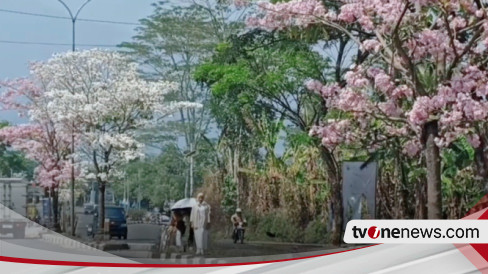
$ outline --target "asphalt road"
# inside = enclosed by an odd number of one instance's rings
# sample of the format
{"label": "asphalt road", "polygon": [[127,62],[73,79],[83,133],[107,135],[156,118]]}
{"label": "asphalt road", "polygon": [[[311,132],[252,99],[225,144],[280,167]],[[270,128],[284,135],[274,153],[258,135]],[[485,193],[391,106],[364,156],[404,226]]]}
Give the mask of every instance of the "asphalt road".
{"label": "asphalt road", "polygon": [[[115,238],[106,242],[107,245],[110,245],[111,250],[105,251],[114,255],[126,258],[149,258],[153,257],[153,251],[152,253],[153,246],[157,245],[160,237],[161,229],[160,225],[148,224],[128,224],[128,231],[127,240],[120,240]],[[93,239],[87,235],[87,226],[91,226],[94,218],[93,214],[84,214],[81,210],[77,210],[77,218],[78,218],[76,230],[76,236],[86,242],[92,241]],[[117,249],[118,246],[123,246],[124,248]]]}
{"label": "asphalt road", "polygon": [[47,242],[40,239],[10,239],[4,238],[0,240],[0,255],[2,256],[18,258],[26,258],[46,260],[76,261],[83,257],[87,261],[98,262],[104,262],[108,261],[113,262],[132,262],[122,258],[118,258],[108,253],[97,250],[80,249],[65,247],[60,245]]}
{"label": "asphalt road", "polygon": [[[4,245],[7,243],[13,246],[19,247],[19,251],[23,247],[31,248],[49,252],[69,253],[81,255],[94,255],[92,250],[68,248],[37,239],[11,239],[3,238],[0,243]],[[8,250],[9,253],[13,251],[13,250]]]}
{"label": "asphalt road", "polygon": [[[234,244],[231,239],[218,239],[210,242],[209,250],[205,257],[211,258],[248,257],[266,256],[308,252],[318,252],[331,248],[331,247],[266,242],[246,242],[243,244]],[[106,242],[107,244],[116,247],[105,251],[112,254],[126,258],[150,258],[157,255],[153,253],[152,249],[159,246],[159,240],[162,226],[153,224],[128,224],[128,240],[123,240],[113,239]],[[86,228],[93,220],[93,214],[85,214],[80,210],[78,210],[78,220],[76,232],[77,236],[85,241],[91,241],[92,239],[88,237]],[[180,254],[184,255],[193,255],[192,251]],[[129,248],[123,248],[117,249],[116,246],[125,246]]]}
{"label": "asphalt road", "polygon": [[89,224],[90,226],[93,221],[93,214],[84,214],[78,210],[77,211],[77,217],[76,236],[82,239],[88,239],[87,232],[87,227]]}

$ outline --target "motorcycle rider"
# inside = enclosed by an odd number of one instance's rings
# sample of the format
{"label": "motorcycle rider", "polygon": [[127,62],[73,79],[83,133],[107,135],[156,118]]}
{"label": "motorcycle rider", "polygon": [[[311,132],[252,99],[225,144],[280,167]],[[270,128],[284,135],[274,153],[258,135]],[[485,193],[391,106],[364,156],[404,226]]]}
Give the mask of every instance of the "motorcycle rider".
{"label": "motorcycle rider", "polygon": [[242,214],[242,210],[239,208],[237,208],[235,212],[236,213],[231,216],[231,221],[233,225],[234,228],[233,233],[233,237],[234,241],[236,239],[238,235],[237,234],[238,229],[242,229],[243,230],[242,233],[244,233],[244,227],[246,226],[247,222],[245,218],[244,218]]}

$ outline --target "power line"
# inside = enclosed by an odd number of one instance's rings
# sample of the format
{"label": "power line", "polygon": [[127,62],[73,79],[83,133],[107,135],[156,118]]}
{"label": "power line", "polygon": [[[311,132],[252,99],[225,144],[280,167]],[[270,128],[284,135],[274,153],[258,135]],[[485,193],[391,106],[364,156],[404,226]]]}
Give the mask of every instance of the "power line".
{"label": "power line", "polygon": [[[62,43],[44,42],[40,42],[20,41],[0,40],[0,43],[7,44],[12,44],[31,45],[36,45],[55,46],[72,46],[72,44],[70,43]],[[77,44],[77,46],[84,47],[117,47],[117,45],[99,44]]]}
{"label": "power line", "polygon": [[[0,9],[0,12],[16,14],[24,15],[41,17],[55,19],[72,20],[69,17],[52,15],[36,13],[26,12],[21,11],[4,9]],[[79,18],[78,21],[92,22],[99,23],[117,24],[124,25],[129,25],[138,26],[141,24],[137,23],[120,21],[105,20],[93,19],[87,19]]]}

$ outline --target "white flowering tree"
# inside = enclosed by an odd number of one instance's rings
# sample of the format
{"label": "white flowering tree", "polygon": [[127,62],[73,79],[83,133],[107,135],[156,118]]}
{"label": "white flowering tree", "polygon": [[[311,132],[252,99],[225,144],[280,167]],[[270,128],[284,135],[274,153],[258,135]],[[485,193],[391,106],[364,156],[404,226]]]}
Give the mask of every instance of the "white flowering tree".
{"label": "white flowering tree", "polygon": [[53,119],[57,123],[64,125],[64,131],[79,136],[79,141],[75,154],[90,168],[86,179],[96,179],[99,184],[100,198],[100,228],[103,228],[105,192],[107,184],[114,182],[124,174],[121,166],[130,161],[144,156],[143,150],[144,145],[136,140],[136,133],[150,126],[157,118],[171,114],[181,108],[192,108],[200,105],[186,102],[165,102],[166,95],[177,88],[176,84],[169,82],[149,82],[139,77],[136,64],[129,62],[124,56],[117,52],[97,50],[82,51],[59,54],[47,61],[33,66],[35,73],[44,79],[46,93]]}

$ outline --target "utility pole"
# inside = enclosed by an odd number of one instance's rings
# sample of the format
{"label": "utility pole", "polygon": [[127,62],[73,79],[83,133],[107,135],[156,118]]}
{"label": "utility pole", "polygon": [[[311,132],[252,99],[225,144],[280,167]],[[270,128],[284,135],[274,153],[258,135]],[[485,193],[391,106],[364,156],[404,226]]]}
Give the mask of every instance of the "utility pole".
{"label": "utility pole", "polygon": [[193,197],[194,178],[194,160],[193,155],[194,157],[193,148],[193,143],[191,143],[190,146],[190,154],[191,152],[190,159],[190,195],[188,196]]}
{"label": "utility pole", "polygon": [[140,211],[141,205],[141,201],[142,197],[141,192],[141,170],[139,167],[138,172],[138,199],[137,197],[138,203],[138,208]]}
{"label": "utility pole", "polygon": [[189,151],[184,154],[185,158],[189,158],[189,185],[190,191],[187,197],[187,187],[188,183],[185,184],[185,198],[191,197],[193,196],[194,184],[194,164],[195,166],[194,157],[197,153],[196,150],[196,146],[197,140],[196,140],[199,136],[197,135],[194,139],[190,141],[190,144]]}
{"label": "utility pole", "polygon": [[[71,129],[72,133],[71,148],[72,157],[71,155],[71,193],[70,197],[71,207],[71,217],[70,221],[71,225],[71,235],[75,237],[75,209],[74,200],[75,202],[74,191],[75,178],[74,169],[74,140],[75,140],[74,133],[74,121]],[[75,31],[76,21],[81,11],[91,0],[86,0],[82,6],[76,11],[75,15],[63,0],[58,0],[65,8],[68,12],[70,16],[72,23],[72,51],[75,52],[75,36],[76,32]]]}

